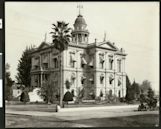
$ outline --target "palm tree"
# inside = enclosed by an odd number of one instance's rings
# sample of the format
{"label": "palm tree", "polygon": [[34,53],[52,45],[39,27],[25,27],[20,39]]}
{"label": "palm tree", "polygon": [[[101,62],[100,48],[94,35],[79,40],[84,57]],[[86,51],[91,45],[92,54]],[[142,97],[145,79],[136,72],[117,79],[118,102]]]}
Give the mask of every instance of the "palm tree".
{"label": "palm tree", "polygon": [[59,49],[60,55],[60,105],[62,108],[63,102],[62,104],[63,96],[63,84],[62,80],[63,82],[62,74],[63,62],[62,64],[63,56],[63,51],[67,49],[68,47],[68,45],[70,41],[71,36],[70,33],[71,28],[68,28],[69,23],[65,23],[64,21],[57,21],[57,24],[52,24],[53,26],[53,32],[49,32],[52,34],[52,41],[53,47],[57,49],[58,51]]}

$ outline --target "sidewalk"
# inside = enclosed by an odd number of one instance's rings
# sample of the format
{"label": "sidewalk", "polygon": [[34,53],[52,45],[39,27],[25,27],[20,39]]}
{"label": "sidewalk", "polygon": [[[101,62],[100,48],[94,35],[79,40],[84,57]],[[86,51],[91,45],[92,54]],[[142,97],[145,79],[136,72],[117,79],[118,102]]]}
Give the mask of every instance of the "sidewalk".
{"label": "sidewalk", "polygon": [[95,107],[83,107],[69,108],[60,108],[59,112],[68,112],[79,111],[83,111],[98,110],[103,110],[108,109],[106,110],[111,109],[123,109],[134,108],[136,111],[138,107],[138,105],[122,105],[120,106],[101,106],[97,107],[99,106]]}

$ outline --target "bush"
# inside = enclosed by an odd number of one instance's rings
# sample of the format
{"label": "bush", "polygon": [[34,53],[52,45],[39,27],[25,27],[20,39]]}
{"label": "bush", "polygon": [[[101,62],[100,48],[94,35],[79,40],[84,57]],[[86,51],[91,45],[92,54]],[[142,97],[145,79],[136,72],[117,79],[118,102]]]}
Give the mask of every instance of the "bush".
{"label": "bush", "polygon": [[73,101],[73,95],[68,91],[67,91],[64,96],[63,99],[64,102]]}
{"label": "bush", "polygon": [[138,108],[139,111],[140,109],[140,111],[145,109],[144,105],[148,106],[147,107],[146,110],[151,109],[149,110],[154,110],[156,108],[157,104],[157,99],[154,98],[154,91],[150,88],[149,87],[148,94],[147,95],[141,94],[140,97],[139,101],[140,99],[140,104]]}
{"label": "bush", "polygon": [[30,101],[29,96],[27,91],[23,91],[21,94],[20,99],[20,101],[25,103]]}
{"label": "bush", "polygon": [[123,97],[122,97],[118,99],[120,100],[118,101],[122,102],[126,102],[126,99]]}
{"label": "bush", "polygon": [[96,97],[95,100],[99,102],[101,101],[101,97]]}
{"label": "bush", "polygon": [[118,97],[115,95],[108,94],[110,95],[107,94],[105,98],[105,100],[109,103],[113,103],[118,101]]}

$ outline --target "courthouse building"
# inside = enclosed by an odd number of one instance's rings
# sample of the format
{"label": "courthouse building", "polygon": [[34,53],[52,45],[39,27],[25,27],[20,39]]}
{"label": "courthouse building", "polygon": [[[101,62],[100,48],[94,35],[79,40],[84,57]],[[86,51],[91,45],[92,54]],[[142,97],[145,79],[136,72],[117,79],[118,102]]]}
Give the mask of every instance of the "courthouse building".
{"label": "courthouse building", "polygon": [[[102,93],[104,97],[107,94],[112,94],[118,97],[125,97],[126,93],[126,81],[125,62],[126,54],[124,49],[116,47],[115,43],[110,42],[105,39],[101,42],[97,42],[97,39],[92,43],[88,42],[89,35],[89,31],[87,29],[87,25],[85,20],[82,15],[79,14],[76,19],[74,23],[74,28],[71,33],[72,39],[69,44],[68,49],[63,52],[62,67],[62,75],[60,73],[60,55],[59,51],[55,49],[51,43],[42,42],[39,47],[35,48],[35,49],[32,53],[32,58],[31,81],[31,85],[34,87],[41,87],[44,81],[52,82],[51,84],[54,86],[60,87],[60,76],[62,76],[63,81],[63,95],[68,90],[73,92],[76,97],[79,90],[84,89],[85,93],[85,96],[95,95],[96,97],[101,95]],[[69,81],[71,85],[69,90],[66,87],[66,81]],[[58,93],[59,95],[59,90]]]}

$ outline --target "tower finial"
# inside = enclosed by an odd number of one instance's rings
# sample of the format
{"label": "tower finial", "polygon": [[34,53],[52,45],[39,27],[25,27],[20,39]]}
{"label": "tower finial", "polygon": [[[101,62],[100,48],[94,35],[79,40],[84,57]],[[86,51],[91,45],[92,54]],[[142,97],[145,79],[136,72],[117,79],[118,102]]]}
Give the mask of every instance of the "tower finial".
{"label": "tower finial", "polygon": [[45,33],[44,39],[44,43],[45,41],[46,43],[47,33]]}
{"label": "tower finial", "polygon": [[104,32],[104,41],[106,41],[106,32]]}
{"label": "tower finial", "polygon": [[81,15],[81,10],[83,7],[83,5],[77,5],[77,8],[79,8],[79,15]]}

